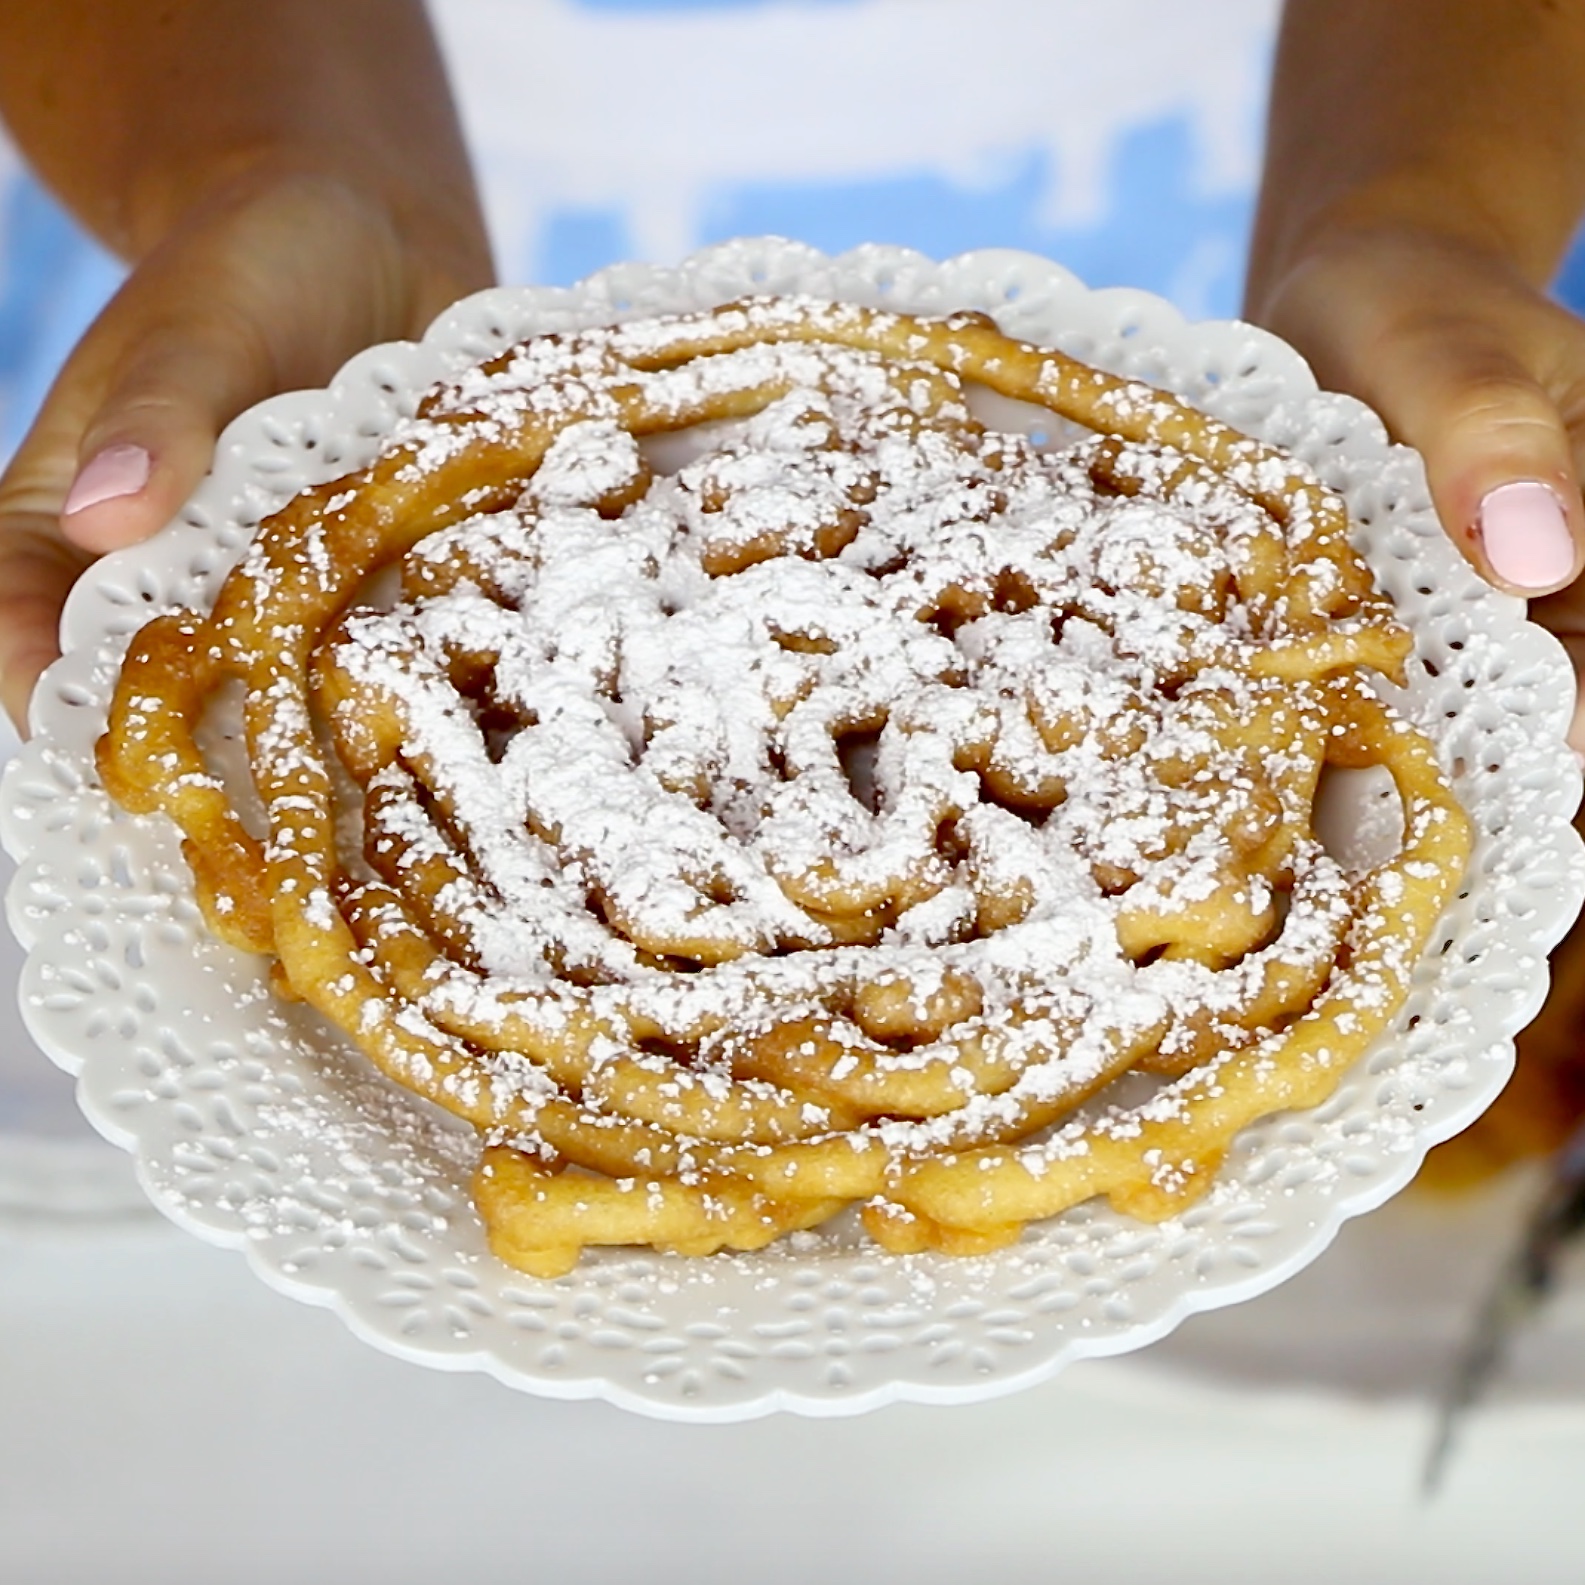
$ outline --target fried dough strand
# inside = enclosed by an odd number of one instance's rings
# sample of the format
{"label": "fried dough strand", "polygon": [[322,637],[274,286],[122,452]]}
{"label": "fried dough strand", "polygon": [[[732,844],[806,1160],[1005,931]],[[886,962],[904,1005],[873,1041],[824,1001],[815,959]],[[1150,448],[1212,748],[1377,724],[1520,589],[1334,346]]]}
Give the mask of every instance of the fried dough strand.
{"label": "fried dough strand", "polygon": [[[1411,642],[1349,543],[1345,505],[1292,459],[1157,390],[1004,336],[984,315],[908,316],[804,299],[754,298],[713,310],[533,339],[438,386],[362,470],[305,491],[268,519],[208,611],[158,616],[132,641],[97,757],[106,789],[128,809],[177,821],[206,919],[223,941],[274,957],[284,988],[317,1008],[394,1081],[474,1124],[487,1138],[474,1192],[497,1254],[541,1277],[567,1272],[588,1246],[644,1244],[692,1255],[757,1248],[859,1205],[869,1233],[890,1250],[980,1254],[1087,1197],[1158,1220],[1203,1194],[1237,1130],[1276,1110],[1317,1105],[1391,1019],[1467,855],[1468,827],[1426,739],[1370,691],[1368,672],[1399,680]],[[1315,838],[1314,803],[1325,769],[1381,768],[1397,786],[1405,833],[1396,856],[1366,872],[1345,872]],[[250,777],[268,826],[257,841],[194,736],[220,690],[240,684]],[[1049,411],[1094,435],[1061,451],[982,426],[965,397],[975,385]],[[698,454],[668,472],[660,442],[684,433]],[[1107,1088],[1125,1074],[1154,1092],[1125,1104]],[[370,580],[394,567],[401,590],[382,603]]]}

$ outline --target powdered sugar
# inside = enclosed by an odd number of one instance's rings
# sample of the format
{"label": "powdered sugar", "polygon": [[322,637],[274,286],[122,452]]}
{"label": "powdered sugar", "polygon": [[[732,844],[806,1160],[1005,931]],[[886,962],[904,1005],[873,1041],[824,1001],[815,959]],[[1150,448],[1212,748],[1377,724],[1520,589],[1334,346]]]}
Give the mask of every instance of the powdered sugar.
{"label": "powdered sugar", "polygon": [[[843,1038],[874,1047],[847,1019],[858,987],[895,980],[921,1006],[948,969],[974,981],[981,1009],[942,1037],[879,1053],[895,1069],[951,1064],[966,1029],[1044,1054],[1004,1096],[974,1102],[984,1129],[1034,1094],[1099,1073],[1117,1039],[1167,1021],[1166,1056],[1200,1020],[1238,1012],[1273,959],[1322,971],[1342,925],[1340,872],[1314,844],[1294,856],[1306,874],[1279,929],[1269,888],[1257,877],[1236,893],[1259,949],[1230,974],[1188,961],[1149,962],[1150,942],[1123,941],[1118,921],[1175,915],[1226,893],[1241,856],[1228,841],[1238,818],[1304,820],[1305,790],[1283,795],[1223,730],[1228,717],[1277,718],[1277,693],[1250,682],[1237,660],[1269,639],[1273,615],[1236,598],[1240,565],[1271,522],[1239,489],[1193,479],[1167,501],[1100,488],[1090,441],[1053,454],[977,425],[950,379],[837,346],[753,345],[670,367],[686,331],[657,321],[572,339],[544,338],[444,387],[395,438],[421,469],[447,457],[456,414],[556,408],[564,424],[517,507],[460,522],[417,547],[409,599],[350,619],[336,663],[401,717],[401,768],[382,773],[377,829],[409,855],[466,855],[440,902],[462,936],[423,999],[440,1022],[555,1024],[569,978],[595,1020],[686,1043],[711,1030],[759,1031],[801,1006],[836,1020]],[[734,391],[760,409],[673,476],[656,477],[618,418],[629,387],[647,409],[685,416]],[[1318,720],[1287,709],[1271,758],[1302,763]],[[1183,459],[1142,445],[1121,460],[1147,486]],[[916,1121],[879,1124],[891,1146],[923,1147],[944,1127]],[[617,1041],[589,1052],[595,1066],[636,1050]],[[730,1054],[705,1044],[692,1059],[703,1073]],[[1132,409],[1160,399],[1143,385],[1117,398]]]}

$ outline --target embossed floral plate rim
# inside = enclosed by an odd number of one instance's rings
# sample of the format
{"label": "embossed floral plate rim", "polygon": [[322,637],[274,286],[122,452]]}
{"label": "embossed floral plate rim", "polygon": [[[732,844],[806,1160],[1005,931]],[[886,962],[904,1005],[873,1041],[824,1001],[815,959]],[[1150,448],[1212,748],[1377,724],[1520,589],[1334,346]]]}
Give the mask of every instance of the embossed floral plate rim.
{"label": "embossed floral plate rim", "polygon": [[[557,1397],[598,1397],[659,1418],[728,1421],[780,1410],[841,1416],[895,1401],[972,1402],[1046,1379],[1071,1360],[1142,1347],[1196,1311],[1250,1299],[1314,1260],[1346,1218],[1370,1210],[1406,1184],[1429,1146],[1466,1126],[1498,1093],[1512,1066],[1512,1039],[1545,997],[1546,958],[1585,896],[1585,855],[1570,826],[1581,778],[1564,741],[1573,679],[1559,645],[1464,565],[1434,521],[1420,465],[1359,402],[1318,391],[1303,361],[1276,338],[1237,322],[1188,323],[1166,302],[1135,289],[1088,290],[1062,268],[1028,254],[993,249],[938,263],[898,248],[866,247],[836,258],[768,237],[720,244],[672,268],[620,265],[571,288],[496,289],[455,304],[418,343],[388,344],[353,358],[327,390],[278,396],[241,416],[223,434],[212,473],[161,537],[98,563],[74,590],[62,627],[66,651],[34,696],[31,740],[0,783],[0,835],[19,864],[7,912],[29,955],[20,990],[24,1017],[43,1050],[77,1077],[80,1104],[97,1129],[133,1153],[140,1180],[159,1209],[202,1238],[243,1251],[266,1283],[335,1312],[368,1342],[426,1366],[486,1371],[514,1387]],[[1219,416],[1293,450],[1350,498],[1364,549],[1418,639],[1406,705],[1432,732],[1478,830],[1470,877],[1428,951],[1397,1029],[1370,1052],[1322,1109],[1269,1119],[1240,1135],[1216,1188],[1184,1216],[1151,1228],[1089,1204],[1035,1228],[1016,1248],[976,1260],[884,1256],[844,1232],[799,1237],[763,1254],[701,1260],[600,1251],[557,1282],[534,1282],[492,1260],[464,1191],[473,1136],[387,1084],[310,1016],[274,1001],[258,963],[204,934],[172,829],[113,808],[95,781],[91,755],[122,648],[149,613],[210,591],[259,519],[302,487],[358,466],[434,378],[530,333],[711,304],[756,291],[796,291],[925,311],[979,307],[1012,332],[1177,390]]]}

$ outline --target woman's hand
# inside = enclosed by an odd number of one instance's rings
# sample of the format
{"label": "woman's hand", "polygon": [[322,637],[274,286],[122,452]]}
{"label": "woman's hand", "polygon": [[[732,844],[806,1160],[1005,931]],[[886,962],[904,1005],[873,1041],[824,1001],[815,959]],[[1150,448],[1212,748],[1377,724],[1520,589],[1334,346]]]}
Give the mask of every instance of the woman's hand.
{"label": "woman's hand", "polygon": [[[1306,253],[1249,300],[1249,312],[1308,356],[1322,386],[1356,393],[1379,412],[1395,437],[1422,452],[1437,513],[1458,547],[1496,586],[1537,600],[1531,612],[1563,640],[1579,671],[1585,671],[1585,582],[1575,581],[1585,560],[1585,521],[1580,482],[1585,475],[1585,323],[1538,292],[1503,256],[1468,241],[1421,229],[1379,223],[1318,232]],[[1570,740],[1585,751],[1585,710],[1578,710]]]}
{"label": "woman's hand", "polygon": [[[1284,336],[1311,361],[1322,384],[1357,394],[1377,408],[1395,437],[1421,450],[1442,525],[1475,566],[1500,588],[1538,599],[1532,613],[1565,639],[1579,669],[1585,658],[1585,518],[1579,489],[1585,462],[1585,326],[1544,294],[1585,208],[1585,114],[1578,88],[1585,65],[1585,0],[1286,0],[1275,68],[1265,165],[1246,296],[1246,314]],[[1585,715],[1577,714],[1571,739],[1585,750]]]}
{"label": "woman's hand", "polygon": [[0,7],[0,114],[41,176],[95,235],[133,264],[129,278],[70,357],[0,484],[0,701],[20,724],[35,679],[56,653],[58,618],[69,585],[95,554],[145,538],[168,520],[205,472],[218,431],[243,408],[279,390],[324,384],[345,359],[371,342],[417,335],[454,298],[491,283],[492,265],[475,188],[436,43],[419,0],[117,0],[52,0],[49,5]]}
{"label": "woman's hand", "polygon": [[487,257],[470,274],[442,258],[426,258],[371,198],[335,177],[255,172],[186,213],[134,271],[72,354],[0,484],[0,701],[20,724],[37,674],[56,656],[59,613],[72,582],[95,555],[148,537],[167,521],[204,475],[219,431],[235,414],[276,391],[324,384],[344,360],[371,342],[419,335],[432,316],[459,294],[488,280]]}

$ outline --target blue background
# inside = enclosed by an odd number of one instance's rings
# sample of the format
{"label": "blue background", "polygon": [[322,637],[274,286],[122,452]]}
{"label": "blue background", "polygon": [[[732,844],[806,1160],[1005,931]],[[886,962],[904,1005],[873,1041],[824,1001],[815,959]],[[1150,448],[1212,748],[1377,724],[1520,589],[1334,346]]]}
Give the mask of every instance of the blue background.
{"label": "blue background", "polygon": [[[1238,186],[1205,183],[1194,129],[1185,113],[1169,113],[1123,127],[1108,151],[1100,205],[1081,223],[1053,223],[1044,195],[1061,191],[1065,176],[1051,147],[994,149],[990,178],[916,167],[879,177],[869,171],[849,181],[738,180],[712,187],[684,225],[692,247],[740,234],[777,233],[836,252],[864,241],[898,242],[938,257],[981,246],[1017,246],[1055,257],[1092,285],[1131,284],[1157,291],[1196,317],[1237,313],[1257,161],[1258,115],[1248,116],[1249,178]],[[77,227],[18,163],[0,173],[0,459],[13,450],[65,355],[121,279],[121,267]],[[582,203],[562,196],[540,213],[531,234],[495,237],[502,280],[566,283],[622,258],[651,256],[622,205],[595,194]],[[449,21],[485,18],[496,34],[520,21],[528,50],[537,13],[590,13],[613,25],[662,13],[729,20],[732,13],[797,7],[817,26],[820,11],[853,11],[875,0],[549,0],[438,0],[434,12],[444,39]],[[1562,301],[1585,308],[1585,248],[1575,247],[1556,284]],[[471,127],[500,127],[515,107],[503,104],[466,117]],[[488,193],[492,156],[487,132],[475,139]],[[1216,0],[1202,6],[1215,48]],[[1060,7],[1063,0],[1029,0],[1030,6]],[[1264,84],[1254,84],[1250,101],[1258,107]]]}

